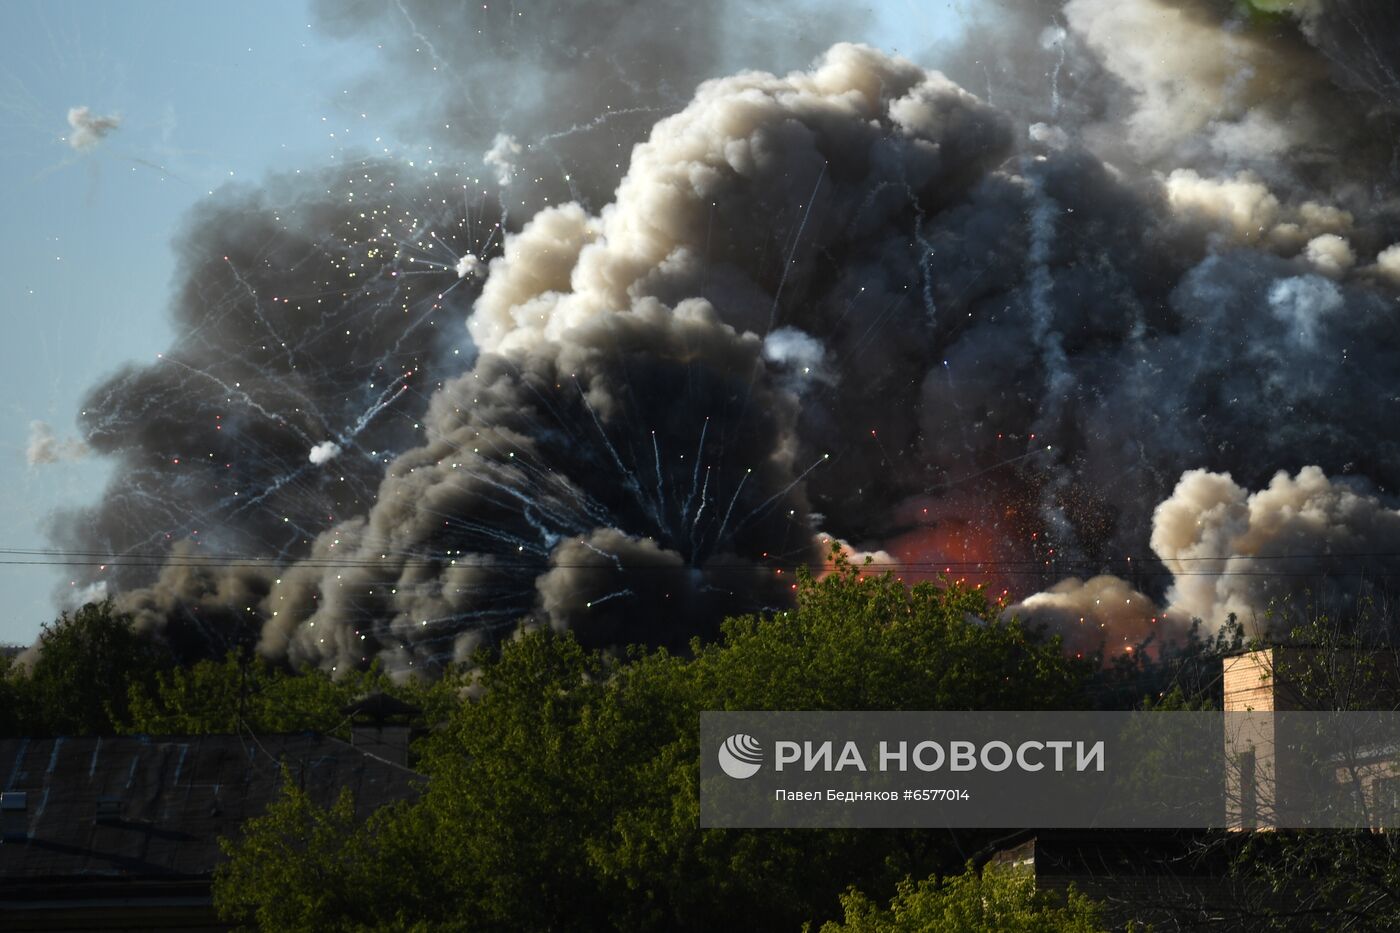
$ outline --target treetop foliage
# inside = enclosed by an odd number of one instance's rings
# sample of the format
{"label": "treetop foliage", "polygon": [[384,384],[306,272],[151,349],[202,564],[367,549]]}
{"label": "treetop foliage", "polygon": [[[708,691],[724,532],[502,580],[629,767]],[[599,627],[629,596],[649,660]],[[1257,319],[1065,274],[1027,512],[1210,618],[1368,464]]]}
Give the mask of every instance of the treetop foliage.
{"label": "treetop foliage", "polygon": [[[929,584],[910,587],[841,562],[825,578],[801,578],[797,606],[788,612],[728,620],[717,642],[693,645],[688,657],[658,651],[612,656],[585,650],[569,634],[530,631],[482,655],[474,698],[451,707],[445,721],[417,746],[417,767],[431,778],[420,800],[381,811],[371,828],[349,825],[344,807],[321,811],[292,793],[229,847],[230,861],[216,881],[216,899],[226,918],[269,930],[378,928],[413,918],[437,929],[791,929],[836,918],[848,883],[890,898],[901,879],[961,870],[967,854],[986,843],[978,833],[903,831],[723,831],[698,829],[699,712],[723,709],[1063,709],[1076,704],[1089,670],[1065,658],[1056,641],[1000,617],[977,589]],[[337,850],[357,853],[340,869],[332,856]]]}
{"label": "treetop foliage", "polygon": [[841,897],[844,921],[823,923],[819,933],[970,933],[974,931],[997,931],[1001,933],[1097,933],[1105,928],[1100,907],[1072,889],[1064,899],[1036,889],[1032,872],[1010,867],[990,864],[980,872],[970,863],[962,874],[941,878],[933,877],[917,882],[908,879],[901,881],[887,909],[854,889]]}

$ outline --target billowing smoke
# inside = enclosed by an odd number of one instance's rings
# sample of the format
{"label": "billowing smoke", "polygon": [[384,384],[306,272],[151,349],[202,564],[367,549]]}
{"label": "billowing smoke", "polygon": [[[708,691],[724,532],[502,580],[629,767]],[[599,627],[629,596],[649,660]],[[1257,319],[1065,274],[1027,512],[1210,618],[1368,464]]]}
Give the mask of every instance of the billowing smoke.
{"label": "billowing smoke", "polygon": [[1175,578],[1166,595],[1169,611],[1179,618],[1219,619],[1231,613],[1252,624],[1281,597],[1304,588],[1319,597],[1354,602],[1366,589],[1390,577],[1395,555],[1400,553],[1400,513],[1382,504],[1363,482],[1332,481],[1318,467],[1308,466],[1293,475],[1281,470],[1260,490],[1252,493],[1236,484],[1230,475],[1195,469],[1184,474],[1170,497],[1157,507],[1150,545]]}
{"label": "billowing smoke", "polygon": [[459,279],[482,276],[487,265],[478,257],[471,253],[464,253],[457,261],[453,268]]}
{"label": "billowing smoke", "polygon": [[[888,379],[872,373],[865,385],[835,386],[821,359],[860,356],[861,330],[837,328],[844,311],[819,275],[794,270],[794,253],[835,255],[876,293],[863,300],[859,285],[835,286],[848,300],[896,303],[911,283],[880,282],[878,259],[910,254],[907,225],[1004,156],[1011,134],[1000,117],[943,78],[856,46],[839,46],[814,70],[781,78],[754,72],[703,84],[690,107],[657,125],[649,140],[636,148],[614,202],[594,217],[573,204],[544,210],[504,242],[468,324],[480,355],[474,368],[439,391],[424,421],[428,444],[393,464],[366,519],[323,533],[318,552],[345,554],[346,565],[292,569],[270,593],[276,619],[264,633],[264,649],[319,663],[355,663],[372,654],[388,654],[397,662],[463,652],[480,635],[534,616],[596,645],[641,641],[682,647],[692,635],[710,633],[724,613],[784,605],[792,585],[780,568],[818,558],[809,478],[840,469],[843,425],[868,413]],[[753,211],[789,215],[787,253],[774,253],[773,231],[746,222]],[[913,403],[919,382],[906,370],[892,388]],[[804,424],[804,401],[831,422],[815,431]],[[779,327],[796,312],[821,338]],[[883,199],[869,195],[883,183],[897,189]],[[776,292],[784,279],[793,291],[790,305]]]}
{"label": "billowing smoke", "polygon": [[[1219,621],[1234,615],[1251,633],[1273,625],[1292,626],[1306,612],[1321,606],[1355,608],[1361,600],[1382,590],[1393,577],[1394,557],[1400,553],[1400,511],[1385,506],[1363,479],[1330,479],[1317,466],[1306,466],[1293,475],[1280,470],[1264,488],[1253,492],[1238,485],[1230,474],[1198,469],[1185,472],[1170,496],[1154,510],[1150,543],[1153,554],[1171,576],[1160,606],[1121,577],[1105,574],[1086,581],[1071,577],[1012,606],[1009,611],[1050,625],[1072,650],[1091,651],[1099,644],[1119,651],[1173,636],[1195,619]],[[1131,573],[1130,561],[1119,561],[1116,567]],[[1149,581],[1157,575],[1150,570],[1141,576]]]}
{"label": "billowing smoke", "polygon": [[68,143],[74,150],[83,151],[91,149],[121,125],[121,118],[117,115],[100,115],[95,113],[87,106],[79,106],[68,109],[67,120],[71,130],[67,138]]}
{"label": "billowing smoke", "polygon": [[1107,573],[1084,580],[1072,576],[1041,592],[1033,594],[1009,609],[1011,614],[1032,619],[1061,636],[1067,649],[1081,656],[1102,649],[1109,655],[1135,651],[1141,645],[1162,639],[1162,631],[1174,628],[1179,621],[1162,612],[1152,599],[1137,591],[1124,579]]}
{"label": "billowing smoke", "polygon": [[495,179],[511,212],[527,217],[546,204],[572,200],[595,211],[608,201],[627,166],[629,151],[659,119],[684,107],[700,81],[751,67],[778,71],[805,66],[832,43],[860,33],[867,14],[829,0],[775,0],[762,4],[731,0],[697,3],[686,0],[543,0],[530,4],[451,2],[436,0],[315,0],[311,9],[318,25],[333,36],[371,40],[396,78],[385,82],[378,72],[367,78],[361,94],[385,97],[384,104],[401,110],[408,99],[405,133],[415,140],[428,140],[474,161],[485,157],[487,176]]}
{"label": "billowing smoke", "polygon": [[338,456],[342,451],[341,447],[333,441],[324,441],[311,448],[308,458],[313,465],[321,465],[328,462]]}
{"label": "billowing smoke", "polygon": [[[114,586],[143,623],[175,640],[249,638],[270,656],[336,668],[381,659],[395,671],[431,668],[524,624],[573,629],[589,644],[683,644],[729,613],[788,605],[795,565],[819,563],[832,537],[908,577],[943,575],[985,586],[1019,612],[1056,627],[1076,652],[1124,649],[1233,612],[1248,621],[1319,573],[1342,582],[1379,575],[1394,538],[1400,360],[1395,81],[1400,45],[1373,32],[1394,16],[1363,0],[1248,8],[1212,0],[1071,0],[1001,5],[930,69],[858,45],[838,44],[796,72],[779,68],[813,37],[727,43],[740,9],[677,4],[643,17],[622,3],[559,6],[558,21],[513,24],[509,5],[320,3],[321,19],[343,30],[395,29],[386,53],[419,86],[425,135],[470,156],[493,184],[374,163],[221,195],[194,217],[183,240],[176,345],[155,365],[121,372],[93,391],[84,416],[88,443],[121,467],[102,508],[56,523],[60,542],[152,557],[153,568],[117,561]],[[769,66],[717,77],[734,64]]]}
{"label": "billowing smoke", "polygon": [[[159,623],[193,635],[193,644],[255,638],[261,622],[247,600],[225,612],[212,599],[186,599],[189,593],[227,589],[209,582],[218,566],[233,564],[235,576],[252,576],[305,554],[320,531],[369,508],[388,462],[421,441],[420,417],[447,374],[459,372],[471,347],[462,322],[478,285],[455,271],[461,256],[499,249],[498,210],[471,180],[367,160],[320,173],[275,179],[258,189],[228,188],[196,209],[176,241],[182,279],[171,304],[175,342],[151,364],[121,368],[88,392],[80,417],[87,447],[116,461],[117,469],[99,505],[54,517],[53,538],[66,549],[118,556],[99,572],[115,593],[172,614]],[[161,580],[182,598],[149,600],[139,594],[171,554]]]}
{"label": "billowing smoke", "polygon": [[91,451],[87,444],[77,438],[60,438],[49,424],[43,421],[35,420],[30,425],[25,454],[27,465],[34,466],[84,459]]}

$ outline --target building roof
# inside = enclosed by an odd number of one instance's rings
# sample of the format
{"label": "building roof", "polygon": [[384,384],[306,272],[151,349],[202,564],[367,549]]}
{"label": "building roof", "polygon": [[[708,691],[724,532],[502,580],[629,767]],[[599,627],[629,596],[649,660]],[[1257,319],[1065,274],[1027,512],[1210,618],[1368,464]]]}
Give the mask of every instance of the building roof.
{"label": "building roof", "polygon": [[42,882],[207,878],[221,859],[217,839],[235,835],[241,822],[262,812],[281,792],[283,765],[319,805],[330,804],[344,787],[353,791],[358,815],[363,816],[384,803],[416,795],[422,779],[414,772],[363,752],[334,737],[307,733],[259,736],[225,735],[174,737],[125,736],[36,739],[0,739],[0,791],[23,794],[28,839],[0,841],[0,898]]}

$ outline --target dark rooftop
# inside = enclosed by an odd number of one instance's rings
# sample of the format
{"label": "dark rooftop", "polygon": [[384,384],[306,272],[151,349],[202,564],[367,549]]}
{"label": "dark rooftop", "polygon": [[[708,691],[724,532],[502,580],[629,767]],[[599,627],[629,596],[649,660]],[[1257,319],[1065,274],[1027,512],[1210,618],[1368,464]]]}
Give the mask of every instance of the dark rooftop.
{"label": "dark rooftop", "polygon": [[414,772],[361,752],[345,742],[317,733],[258,736],[224,735],[181,737],[95,737],[40,739],[0,739],[0,788],[13,804],[23,799],[25,839],[15,837],[12,824],[0,845],[0,901],[20,897],[42,882],[207,879],[221,858],[217,838],[236,835],[240,822],[260,814],[280,793],[283,763],[317,803],[327,805],[346,787],[353,791],[360,816],[384,803],[416,795],[420,778]]}

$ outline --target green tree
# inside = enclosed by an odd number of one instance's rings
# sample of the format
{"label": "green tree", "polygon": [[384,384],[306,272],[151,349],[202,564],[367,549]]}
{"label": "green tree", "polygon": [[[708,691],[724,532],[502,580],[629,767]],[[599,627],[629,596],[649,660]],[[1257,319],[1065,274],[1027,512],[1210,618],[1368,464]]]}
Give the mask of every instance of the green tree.
{"label": "green tree", "polygon": [[152,684],[160,670],[170,664],[169,655],[153,640],[135,631],[129,617],[116,611],[111,601],[91,603],[43,627],[32,664],[14,664],[6,678],[20,714],[15,728],[26,735],[86,735],[115,733],[128,715],[128,692],[131,687]]}
{"label": "green tree", "polygon": [[17,681],[19,676],[14,670],[15,663],[9,654],[0,653],[0,736],[11,736],[21,734],[24,718],[22,704],[23,698],[21,690]]}
{"label": "green tree", "polygon": [[377,665],[365,671],[348,671],[336,676],[310,666],[294,672],[255,656],[230,652],[223,660],[206,660],[160,673],[152,683],[135,683],[130,686],[124,732],[155,734],[210,734],[235,732],[245,729],[255,732],[288,732],[313,731],[348,736],[348,723],[343,708],[369,692],[384,692],[423,708],[426,722],[442,722],[456,703],[461,677],[451,673],[437,681],[396,684]]}
{"label": "green tree", "polygon": [[848,563],[835,551],[836,570],[817,582],[801,571],[797,606],[793,611],[726,620],[721,641],[700,649],[695,663],[711,709],[941,709],[1061,709],[1079,707],[1090,664],[1065,659],[1059,640],[1025,628],[1018,620],[1001,620],[980,589],[951,584],[941,586],[926,582],[910,587],[888,574],[874,576]]}
{"label": "green tree", "polygon": [[[795,610],[727,621],[719,641],[682,658],[659,650],[616,658],[586,651],[570,636],[541,631],[524,634],[481,659],[474,700],[459,704],[440,729],[420,746],[419,768],[431,777],[420,801],[390,811],[375,823],[375,844],[361,847],[383,861],[380,870],[363,872],[367,887],[395,872],[394,860],[411,850],[413,888],[379,889],[404,917],[439,925],[466,924],[473,929],[643,929],[790,928],[838,916],[842,891],[849,882],[889,897],[903,877],[955,870],[984,842],[978,835],[908,831],[731,831],[698,829],[698,714],[706,709],[985,709],[1062,708],[1074,703],[1088,671],[1063,658],[1057,642],[999,617],[978,591],[955,586],[906,586],[889,576],[870,576],[844,562],[821,581],[803,577]],[[350,923],[349,907],[287,888],[304,883],[303,876],[278,869],[268,824],[252,823],[241,841],[230,844],[231,868],[216,882],[215,898],[230,919],[258,919],[264,929],[297,929],[296,923],[258,911],[269,899],[290,898],[316,904],[316,925],[330,929]],[[310,862],[337,872],[331,846],[291,822],[281,829],[315,851]]]}
{"label": "green tree", "polygon": [[[629,722],[639,709],[664,709],[663,685],[674,678],[690,682],[687,707],[670,706],[671,721],[656,723],[664,744],[648,739],[651,757],[640,764],[631,798],[614,799],[611,829],[594,843],[593,857],[600,874],[632,894],[613,901],[635,912],[614,917],[617,928],[656,926],[702,929],[717,922],[772,928],[832,914],[838,907],[836,879],[853,880],[890,892],[900,877],[954,868],[988,840],[982,833],[884,830],[724,832],[698,829],[698,722],[700,710],[745,709],[871,710],[1072,708],[1078,702],[1089,668],[1066,659],[1057,640],[1002,619],[977,588],[924,583],[909,588],[891,575],[871,575],[836,557],[836,570],[819,581],[800,574],[797,607],[787,612],[726,620],[719,642],[695,649],[694,661],[680,662],[661,654],[641,657],[615,678],[606,705],[615,721]],[[859,879],[845,877],[850,865],[861,865]],[[673,667],[685,676],[667,677]]]}
{"label": "green tree", "polygon": [[1105,929],[1100,905],[1072,890],[1062,898],[1036,889],[1033,874],[1012,868],[990,865],[980,872],[969,864],[962,874],[940,879],[934,877],[915,883],[907,879],[901,882],[887,909],[854,889],[841,897],[844,922],[828,922],[821,927],[821,933],[980,933],[985,930],[1000,933],[1098,933]]}
{"label": "green tree", "polygon": [[[386,807],[365,820],[357,816],[354,798],[347,788],[328,807],[319,807],[283,769],[284,793],[263,815],[248,821],[243,842],[238,847],[223,839],[220,847],[236,856],[216,869],[215,881],[221,891],[220,912],[227,917],[250,920],[261,930],[327,930],[342,931],[410,929],[422,921],[406,917],[401,906],[420,904],[431,893],[416,888],[413,846],[392,824],[399,807]],[[270,897],[263,887],[269,876],[281,878],[280,890]]]}

